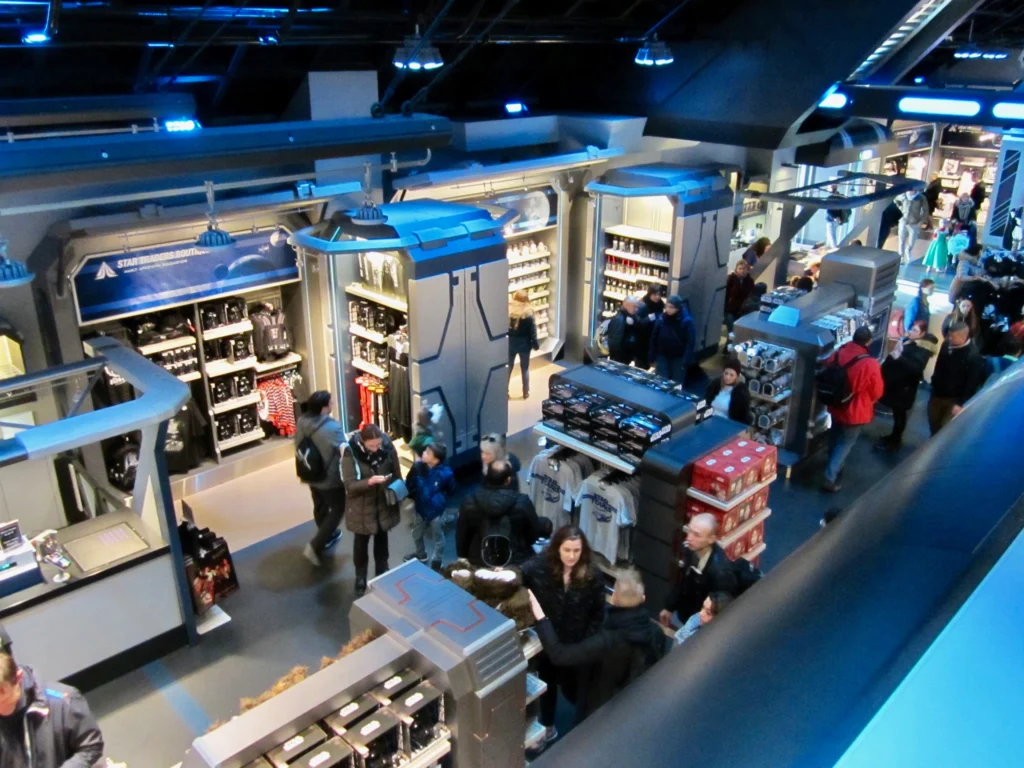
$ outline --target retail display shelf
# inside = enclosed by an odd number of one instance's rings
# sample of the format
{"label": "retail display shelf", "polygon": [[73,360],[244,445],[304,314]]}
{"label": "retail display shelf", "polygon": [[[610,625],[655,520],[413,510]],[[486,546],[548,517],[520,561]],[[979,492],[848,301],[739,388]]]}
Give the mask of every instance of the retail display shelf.
{"label": "retail display shelf", "polygon": [[213,405],[213,414],[218,415],[246,406],[257,404],[260,398],[260,392],[253,392],[247,395],[230,399],[217,404]]}
{"label": "retail display shelf", "polygon": [[545,332],[543,333],[538,333],[537,338],[538,342],[543,340],[549,338],[549,334]]}
{"label": "retail display shelf", "polygon": [[163,341],[138,347],[137,351],[144,356],[147,356],[163,352],[190,346],[195,346],[197,342],[196,337],[190,335],[169,339]]}
{"label": "retail display shelf", "polygon": [[610,235],[656,243],[667,246],[671,244],[671,234],[669,233],[628,225],[616,225],[607,228],[605,232]]}
{"label": "retail display shelf", "polygon": [[542,291],[535,292],[527,294],[530,300],[534,300],[540,298],[544,298],[550,296],[550,291],[546,290]]}
{"label": "retail display shelf", "polygon": [[509,286],[509,294],[519,290],[526,290],[530,288],[548,284],[551,278],[545,277],[525,282],[515,286]]}
{"label": "retail display shelf", "polygon": [[754,399],[760,400],[768,402],[778,403],[792,395],[792,391],[789,389],[785,390],[785,391],[770,397],[760,393],[750,393]]}
{"label": "retail display shelf", "polygon": [[670,263],[666,260],[660,260],[621,250],[610,248],[605,251],[606,255],[632,261],[656,266],[668,269]]}
{"label": "retail display shelf", "polygon": [[378,344],[383,344],[386,342],[386,338],[383,334],[355,325],[349,324],[349,332],[353,335],[363,338]]}
{"label": "retail display shelf", "polygon": [[668,285],[668,281],[659,277],[648,275],[635,275],[623,273],[612,270],[605,270],[605,276],[611,278],[634,283],[655,283],[664,285]]}
{"label": "retail display shelf", "polygon": [[557,223],[537,228],[504,234],[506,240],[515,239],[525,236],[547,231],[553,230],[557,228]]}
{"label": "retail display shelf", "polygon": [[220,627],[225,625],[231,621],[231,616],[224,611],[219,605],[214,605],[202,616],[197,618],[197,631],[199,635],[204,635]]}
{"label": "retail display shelf", "polygon": [[543,258],[548,258],[551,254],[550,250],[545,249],[540,250],[516,257],[511,257],[507,258],[508,264],[511,266],[532,261]]}
{"label": "retail display shelf", "polygon": [[605,290],[604,289],[603,294],[604,297],[622,301],[627,298],[631,298],[631,295],[627,294],[621,294],[613,291]]}
{"label": "retail display shelf", "polygon": [[614,317],[617,313],[617,309],[616,311],[606,311],[602,312],[602,317],[605,318],[610,318]]}
{"label": "retail display shelf", "polygon": [[193,381],[197,380],[201,378],[201,373],[197,371],[193,371],[176,377],[180,380],[187,383]]}
{"label": "retail display shelf", "polygon": [[511,271],[508,274],[509,280],[534,274],[539,274],[545,272],[550,271],[551,266],[548,262],[544,264],[533,267]]}
{"label": "retail display shelf", "polygon": [[548,687],[546,683],[537,676],[531,673],[527,673],[526,678],[526,693],[525,704],[528,705],[539,698],[547,691]]}
{"label": "retail display shelf", "polygon": [[291,352],[286,355],[275,360],[260,362],[255,366],[257,373],[264,373],[289,368],[301,363],[303,358],[299,353]]}
{"label": "retail display shelf", "polygon": [[717,509],[724,511],[728,511],[750,498],[759,491],[768,486],[777,479],[777,475],[772,475],[771,477],[746,490],[742,493],[726,501],[721,500],[715,497],[691,487],[686,490],[687,495]]}
{"label": "retail display shelf", "polygon": [[771,508],[766,508],[758,514],[752,517],[723,536],[717,542],[723,547],[729,546],[739,539],[747,534],[760,523],[766,520],[771,514]]}
{"label": "retail display shelf", "polygon": [[238,372],[244,370],[255,368],[258,364],[256,356],[252,356],[232,363],[228,360],[216,360],[207,362],[206,367],[206,374],[211,378]]}
{"label": "retail display shelf", "polygon": [[409,761],[402,764],[402,768],[430,768],[440,763],[442,759],[448,755],[451,751],[451,743],[449,739],[443,739],[434,742],[419,752],[413,755]]}
{"label": "retail display shelf", "polygon": [[537,312],[547,309],[550,307],[550,303],[542,303],[544,304],[534,306],[534,311]]}
{"label": "retail display shelf", "polygon": [[214,340],[253,331],[253,326],[251,320],[246,319],[244,321],[203,331],[203,336],[204,340]]}
{"label": "retail display shelf", "polygon": [[742,555],[742,558],[746,560],[751,561],[761,555],[767,548],[765,543],[761,541],[754,549],[747,552]]}
{"label": "retail display shelf", "polygon": [[540,744],[546,734],[547,729],[537,720],[533,720],[527,725],[524,743],[524,748],[528,750]]}
{"label": "retail display shelf", "polygon": [[408,303],[400,299],[376,292],[358,283],[353,283],[346,286],[346,292],[353,295],[370,300],[387,307],[403,312],[408,312]]}
{"label": "retail display shelf", "polygon": [[543,650],[542,644],[536,631],[532,629],[526,629],[520,633],[522,644],[522,650],[527,660],[531,659]]}
{"label": "retail display shelf", "polygon": [[534,431],[554,442],[577,451],[602,463],[629,474],[635,473],[636,467],[622,457],[600,449],[543,424],[534,425]]}
{"label": "retail display shelf", "polygon": [[227,440],[218,442],[219,450],[224,451],[229,450],[264,438],[265,436],[262,429],[258,429],[250,432],[241,434]]}
{"label": "retail display shelf", "polygon": [[376,365],[363,360],[359,358],[353,357],[352,362],[353,367],[368,373],[382,379],[387,378],[389,374],[386,370]]}

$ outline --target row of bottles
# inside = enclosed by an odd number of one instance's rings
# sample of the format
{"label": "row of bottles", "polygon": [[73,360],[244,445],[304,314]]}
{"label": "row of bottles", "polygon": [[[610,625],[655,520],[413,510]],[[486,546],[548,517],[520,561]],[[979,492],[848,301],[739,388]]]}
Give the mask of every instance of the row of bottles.
{"label": "row of bottles", "polygon": [[658,281],[667,281],[668,277],[668,272],[667,267],[663,268],[644,263],[636,262],[608,255],[606,263],[606,270],[637,277],[639,282],[643,282],[642,278],[645,277],[657,278]]}
{"label": "row of bottles", "polygon": [[614,250],[623,254],[634,254],[642,258],[650,259],[663,262],[667,265],[669,261],[669,252],[667,247],[661,248],[645,241],[622,237],[611,237],[610,247]]}
{"label": "row of bottles", "polygon": [[550,263],[545,256],[541,258],[533,259],[529,261],[516,263],[509,268],[509,276],[510,280],[523,275],[531,274],[539,277],[543,276],[544,272],[550,269]]}
{"label": "row of bottles", "polygon": [[605,283],[605,291],[616,294],[624,297],[634,295],[636,290],[636,285],[633,283],[614,278],[606,278]]}
{"label": "row of bottles", "polygon": [[546,245],[532,240],[507,244],[506,253],[507,260],[515,262],[530,256],[534,256],[546,258],[550,253]]}

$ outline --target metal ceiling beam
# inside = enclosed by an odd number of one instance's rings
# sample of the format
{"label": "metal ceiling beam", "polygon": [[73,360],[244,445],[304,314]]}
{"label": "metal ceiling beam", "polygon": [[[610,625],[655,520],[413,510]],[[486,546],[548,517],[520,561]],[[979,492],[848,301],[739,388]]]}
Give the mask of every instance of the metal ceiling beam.
{"label": "metal ceiling beam", "polygon": [[951,0],[948,5],[937,14],[935,18],[896,51],[875,71],[862,81],[866,84],[880,86],[896,85],[982,5],[986,0]]}
{"label": "metal ceiling beam", "polygon": [[[1024,127],[1024,120],[1000,119],[993,115],[993,107],[999,103],[1007,102],[1024,104],[1024,97],[1012,91],[997,91],[986,89],[930,89],[918,87],[877,87],[848,84],[840,87],[837,91],[847,95],[847,105],[841,109],[817,110],[821,114],[836,117],[859,117],[881,119],[915,120],[963,125],[979,125],[995,127],[1018,128]],[[962,101],[977,102],[979,111],[961,116],[951,115],[946,112],[929,114],[906,112],[900,109],[900,101],[908,97],[958,102]]]}
{"label": "metal ceiling beam", "polygon": [[191,94],[171,93],[172,94],[43,99],[0,100],[0,128],[4,129],[77,124],[120,122],[148,122],[157,119],[194,116],[196,108],[195,101]]}

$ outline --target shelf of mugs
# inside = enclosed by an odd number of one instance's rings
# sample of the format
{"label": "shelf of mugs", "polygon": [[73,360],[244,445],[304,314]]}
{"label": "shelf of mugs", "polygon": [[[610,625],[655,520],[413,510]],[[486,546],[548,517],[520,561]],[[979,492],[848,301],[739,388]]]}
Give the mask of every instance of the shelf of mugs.
{"label": "shelf of mugs", "polygon": [[728,533],[720,537],[717,543],[724,548],[728,547],[746,535],[760,523],[765,522],[772,513],[770,508],[765,508],[759,513],[751,517]]}
{"label": "shelf of mugs", "polygon": [[728,500],[722,500],[716,497],[691,487],[686,488],[686,495],[722,511],[729,511],[752,497],[761,490],[769,486],[777,479],[777,475],[772,475],[771,477],[747,489],[742,493]]}
{"label": "shelf of mugs", "polygon": [[270,360],[263,362],[258,362],[255,368],[258,373],[264,373],[289,368],[301,363],[302,357],[299,353],[291,352],[286,355],[275,360]]}
{"label": "shelf of mugs", "polygon": [[381,379],[386,379],[389,375],[388,371],[374,364],[357,357],[352,357],[352,364],[353,367],[375,376]]}
{"label": "shelf of mugs", "polygon": [[509,285],[509,294],[519,290],[526,290],[532,287],[538,287],[550,283],[550,277],[543,277],[533,280],[529,280],[519,283]]}
{"label": "shelf of mugs", "polygon": [[159,342],[138,347],[137,351],[144,356],[147,356],[190,346],[194,346],[198,343],[195,336],[189,335],[174,338]]}
{"label": "shelf of mugs", "polygon": [[667,246],[671,245],[672,235],[666,232],[628,225],[623,224],[609,227],[605,230],[606,234],[632,240],[637,240]]}
{"label": "shelf of mugs", "polygon": [[605,270],[605,276],[609,278],[617,279],[635,283],[655,283],[668,286],[668,280],[653,275],[633,274],[624,273],[613,270]]}
{"label": "shelf of mugs", "polygon": [[349,332],[353,335],[363,338],[378,344],[384,344],[386,341],[384,334],[364,328],[358,325],[350,324],[349,327]]}
{"label": "shelf of mugs", "polygon": [[549,309],[550,304],[546,302],[539,304],[534,304],[533,307],[534,311],[537,312],[544,310]]}
{"label": "shelf of mugs", "polygon": [[628,260],[644,264],[667,268],[669,264],[668,258],[662,259],[642,255],[614,248],[609,248],[605,250],[606,255],[611,257]]}
{"label": "shelf of mugs", "polygon": [[741,557],[746,560],[753,561],[763,553],[766,549],[766,544],[762,541],[753,549],[743,554]]}
{"label": "shelf of mugs", "polygon": [[258,361],[255,356],[252,356],[233,362],[227,359],[206,361],[206,370],[207,376],[211,378],[229,374],[248,369],[257,367]]}
{"label": "shelf of mugs", "polygon": [[204,330],[202,334],[204,340],[214,340],[253,331],[253,326],[251,320],[247,319],[238,323],[216,327],[208,330]]}
{"label": "shelf of mugs", "polygon": [[352,283],[346,286],[345,291],[350,294],[364,298],[390,308],[403,312],[408,312],[408,303],[401,299],[374,291],[358,283]]}
{"label": "shelf of mugs", "polygon": [[545,263],[534,266],[509,271],[508,276],[510,280],[526,276],[533,274],[537,274],[550,271],[551,267],[550,263]]}
{"label": "shelf of mugs", "polygon": [[218,446],[221,451],[226,451],[256,441],[263,439],[265,435],[262,429],[257,429],[250,432],[238,435],[223,441],[218,441]]}
{"label": "shelf of mugs", "polygon": [[254,405],[258,403],[260,399],[260,392],[253,392],[245,396],[232,398],[213,405],[213,414],[218,415],[249,405]]}
{"label": "shelf of mugs", "polygon": [[517,255],[509,255],[507,258],[508,264],[511,266],[549,257],[551,253],[546,247],[535,251],[531,251]]}
{"label": "shelf of mugs", "polygon": [[770,397],[759,392],[751,392],[751,397],[757,400],[774,403],[779,403],[788,398],[792,395],[792,391],[789,389]]}
{"label": "shelf of mugs", "polygon": [[542,290],[544,291],[532,292],[528,294],[528,299],[531,301],[542,298],[550,297],[550,290]]}

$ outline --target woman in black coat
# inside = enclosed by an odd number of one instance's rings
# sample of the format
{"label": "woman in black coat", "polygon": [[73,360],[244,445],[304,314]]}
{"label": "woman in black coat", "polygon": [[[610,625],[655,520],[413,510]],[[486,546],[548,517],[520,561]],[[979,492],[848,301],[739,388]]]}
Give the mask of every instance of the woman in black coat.
{"label": "woman in black coat", "polygon": [[[550,621],[560,642],[568,644],[578,643],[596,634],[602,626],[605,610],[604,588],[596,568],[591,564],[591,549],[584,534],[576,526],[565,526],[556,531],[546,551],[522,565],[523,582],[534,594]],[[578,687],[589,677],[590,671],[587,666],[557,669],[544,654],[538,659],[538,672],[549,687],[541,699],[539,720],[548,730],[548,741],[557,736],[554,726],[559,687],[568,701],[576,703]]]}
{"label": "woman in black coat", "polygon": [[515,292],[509,304],[509,329],[508,333],[509,355],[509,381],[513,373],[516,356],[519,357],[522,378],[523,398],[529,399],[529,368],[531,351],[539,349],[539,344],[533,307],[526,292],[521,290]]}
{"label": "woman in black coat", "polygon": [[906,338],[900,340],[882,365],[884,391],[881,402],[893,410],[893,432],[881,438],[874,448],[894,452],[900,449],[909,413],[912,408],[928,362],[938,349],[938,341],[934,335],[927,333],[925,323],[919,320],[912,325]]}
{"label": "woman in black coat", "polygon": [[715,410],[716,415],[720,415],[748,426],[752,423],[751,402],[751,396],[745,380],[742,375],[740,363],[734,359],[726,363],[722,376],[709,382],[706,392],[705,399]]}

